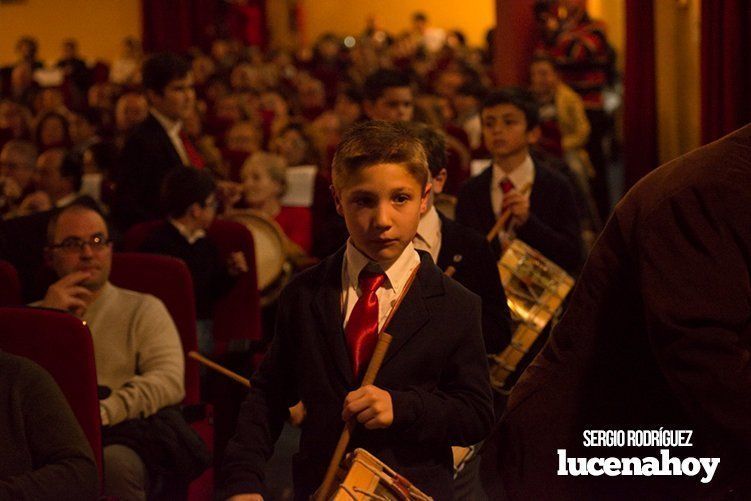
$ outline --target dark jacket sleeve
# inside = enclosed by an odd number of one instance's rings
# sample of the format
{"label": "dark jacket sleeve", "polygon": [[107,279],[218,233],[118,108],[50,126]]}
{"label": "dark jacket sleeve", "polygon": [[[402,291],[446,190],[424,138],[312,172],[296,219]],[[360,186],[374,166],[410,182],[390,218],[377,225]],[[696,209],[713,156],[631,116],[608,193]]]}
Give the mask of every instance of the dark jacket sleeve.
{"label": "dark jacket sleeve", "polygon": [[291,356],[294,352],[293,343],[288,325],[289,314],[287,306],[291,298],[285,289],[280,298],[275,334],[268,352],[258,370],[251,379],[251,388],[240,412],[236,432],[226,449],[222,473],[223,482],[217,499],[225,499],[233,495],[247,493],[257,493],[267,497],[264,484],[264,470],[266,463],[273,453],[274,445],[280,434],[284,423],[289,417],[289,408],[299,401],[295,381],[295,366]]}
{"label": "dark jacket sleeve", "polygon": [[526,223],[518,228],[516,232],[517,237],[572,274],[576,274],[582,266],[582,254],[581,231],[576,203],[572,188],[564,177],[556,177],[557,182],[554,190],[548,190],[546,203],[552,204],[553,215],[549,221],[545,221],[531,210]]}
{"label": "dark jacket sleeve", "polygon": [[482,219],[478,205],[475,199],[475,190],[473,181],[477,178],[473,178],[464,183],[460,189],[457,199],[457,204],[455,210],[455,221],[463,225],[474,229],[484,235],[489,229],[483,228]]}
{"label": "dark jacket sleeve", "polygon": [[478,242],[479,246],[474,261],[474,277],[473,282],[477,283],[476,289],[469,288],[481,296],[482,304],[482,326],[486,352],[492,354],[497,354],[511,342],[511,319],[504,288],[501,282],[497,265],[489,246],[484,240]]}
{"label": "dark jacket sleeve", "polygon": [[462,325],[461,335],[456,338],[442,377],[435,390],[428,391],[423,388],[411,387],[404,390],[389,390],[392,400],[394,419],[391,429],[406,441],[429,447],[451,445],[471,445],[483,440],[489,433],[493,422],[492,393],[489,382],[485,350],[481,332],[480,300],[472,293],[472,301],[458,306],[459,310],[466,312]]}
{"label": "dark jacket sleeve", "polygon": [[647,332],[661,370],[677,398],[694,419],[713,435],[710,440],[725,450],[741,448],[746,456],[751,450],[751,355],[748,342],[751,337],[751,315],[749,278],[751,239],[751,227],[748,223],[748,209],[751,205],[751,186],[747,175],[729,179],[716,189],[686,189],[662,202],[655,211],[641,218],[647,222],[638,231],[636,254],[644,303]]}
{"label": "dark jacket sleeve", "polygon": [[95,500],[99,492],[97,467],[89,444],[61,391],[48,373],[35,364],[22,365],[19,371],[18,392],[21,403],[23,428],[35,470],[0,480],[0,500]]}

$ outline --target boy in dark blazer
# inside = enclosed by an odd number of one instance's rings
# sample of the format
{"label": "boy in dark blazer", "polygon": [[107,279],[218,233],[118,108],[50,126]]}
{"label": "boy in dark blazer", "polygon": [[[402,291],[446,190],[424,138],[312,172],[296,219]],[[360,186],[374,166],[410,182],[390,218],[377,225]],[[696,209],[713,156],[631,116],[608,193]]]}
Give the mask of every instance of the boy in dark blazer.
{"label": "boy in dark blazer", "polygon": [[159,203],[160,187],[165,176],[170,170],[188,165],[203,167],[203,159],[183,131],[182,122],[192,111],[195,105],[195,94],[189,62],[170,52],[152,55],[143,65],[143,84],[150,107],[148,117],[136,127],[124,144],[118,163],[117,188],[112,207],[113,222],[123,232],[136,223],[156,219],[162,216]]}
{"label": "boy in dark blazer", "polygon": [[[345,421],[353,418],[358,421],[350,446],[364,448],[435,499],[452,499],[452,466],[451,445],[469,445],[484,439],[493,422],[492,401],[481,331],[479,298],[439,271],[428,254],[418,254],[412,245],[421,213],[425,212],[430,189],[425,154],[419,140],[402,125],[369,121],[352,129],[343,139],[333,161],[333,192],[338,212],[344,216],[350,235],[346,246],[316,266],[298,275],[280,296],[276,333],[268,354],[251,382],[251,389],[240,415],[237,432],[226,451],[222,497],[237,500],[260,499],[264,493],[263,466],[270,456],[290,407],[301,400],[307,409],[299,450],[293,461],[295,499],[307,499],[320,484]],[[413,273],[417,274],[387,330],[394,337],[374,385],[357,388],[375,345],[376,334]]]}
{"label": "boy in dark blazer", "polygon": [[[471,179],[460,189],[456,211],[456,220],[485,234],[489,232],[502,212],[508,209],[512,214],[510,223],[515,229],[516,236],[570,273],[576,273],[583,262],[580,225],[573,189],[564,177],[530,156],[529,149],[540,137],[538,108],[530,96],[519,90],[509,88],[493,92],[483,101],[481,109],[482,128],[484,144],[493,156],[493,163],[478,176]],[[501,240],[509,238],[509,234],[503,232],[491,244],[497,258],[501,253]],[[531,184],[531,191],[528,196],[522,192]]]}

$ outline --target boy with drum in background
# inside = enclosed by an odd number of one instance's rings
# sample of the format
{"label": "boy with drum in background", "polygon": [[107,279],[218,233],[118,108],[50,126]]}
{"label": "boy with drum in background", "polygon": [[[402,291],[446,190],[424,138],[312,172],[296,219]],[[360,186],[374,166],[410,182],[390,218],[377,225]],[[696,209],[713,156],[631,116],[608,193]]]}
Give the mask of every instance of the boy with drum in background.
{"label": "boy with drum in background", "polygon": [[[237,432],[226,451],[220,497],[236,501],[263,499],[264,489],[263,468],[292,406],[301,400],[307,410],[298,452],[292,464],[296,499],[306,499],[319,487],[345,421],[357,420],[350,448],[362,447],[435,499],[452,499],[452,444],[468,445],[484,439],[493,423],[492,399],[481,329],[479,298],[443,274],[426,252],[418,254],[412,243],[430,192],[426,156],[419,140],[403,125],[369,121],[353,128],[343,139],[333,160],[333,192],[338,213],[343,214],[350,236],[344,248],[296,277],[281,294],[275,335],[268,354],[251,382],[251,389],[240,415]],[[376,345],[377,333],[402,292],[405,296],[386,330],[393,338],[374,384],[357,388]]]}

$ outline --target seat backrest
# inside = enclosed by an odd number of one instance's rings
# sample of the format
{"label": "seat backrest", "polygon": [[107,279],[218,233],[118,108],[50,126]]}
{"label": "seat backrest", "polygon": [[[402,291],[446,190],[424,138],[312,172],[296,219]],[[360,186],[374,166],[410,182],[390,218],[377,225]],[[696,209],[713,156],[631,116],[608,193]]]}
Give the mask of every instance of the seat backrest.
{"label": "seat backrest", "polygon": [[65,396],[88,440],[94,452],[101,480],[102,466],[101,424],[98,398],[96,370],[92,339],[88,328],[82,320],[70,314],[61,311],[26,307],[5,307],[0,309],[0,349],[15,355],[26,357],[37,363],[51,374]]}
{"label": "seat backrest", "polygon": [[14,266],[10,263],[0,259],[0,306],[17,306],[23,304],[21,294],[21,283],[17,272]]}
{"label": "seat backrest", "polygon": [[185,404],[192,405],[200,402],[199,379],[199,370],[198,363],[187,356],[188,352],[197,350],[196,317],[195,304],[192,281],[188,268],[182,260],[168,256],[138,253],[114,253],[110,281],[119,287],[153,295],[162,301],[170,314],[177,328],[185,355]]}
{"label": "seat backrest", "polygon": [[[248,340],[257,341],[262,339],[261,325],[260,300],[257,283],[255,248],[252,234],[247,227],[237,222],[216,218],[208,230],[207,235],[217,248],[222,260],[226,261],[232,252],[240,251],[244,253],[250,271],[240,276],[230,291],[216,301],[213,316],[213,330],[215,349],[217,353],[224,352],[230,340]],[[164,219],[139,223],[131,227],[125,234],[123,240],[123,249],[128,252],[137,252],[151,233],[164,224]]]}
{"label": "seat backrest", "polygon": [[160,219],[138,223],[130,227],[123,236],[122,243],[122,249],[127,252],[137,252],[141,247],[151,233],[164,224],[164,220]]}
{"label": "seat backrest", "polygon": [[217,300],[214,310],[214,338],[217,352],[222,353],[229,341],[246,339],[255,341],[259,341],[262,337],[261,328],[260,297],[257,284],[257,276],[254,241],[250,230],[242,224],[234,221],[215,219],[207,234],[219,251],[222,260],[226,261],[232,252],[242,251],[250,271],[239,276],[234,286],[228,293]]}

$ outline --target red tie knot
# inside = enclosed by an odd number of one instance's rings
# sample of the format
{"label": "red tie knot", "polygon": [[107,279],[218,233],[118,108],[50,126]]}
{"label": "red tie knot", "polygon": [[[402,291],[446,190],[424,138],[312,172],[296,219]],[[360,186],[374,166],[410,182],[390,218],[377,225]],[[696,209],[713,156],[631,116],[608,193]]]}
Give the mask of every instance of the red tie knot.
{"label": "red tie knot", "polygon": [[386,277],[385,273],[381,272],[373,272],[364,270],[360,272],[358,279],[359,286],[363,294],[370,294],[375,292],[383,283]]}
{"label": "red tie knot", "polygon": [[509,192],[514,189],[514,185],[509,178],[506,177],[500,181],[499,185],[504,195],[505,194]]}

